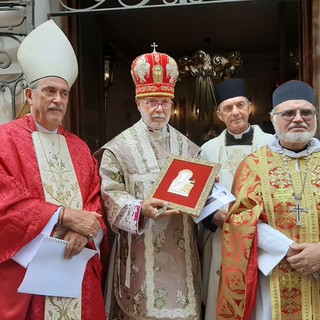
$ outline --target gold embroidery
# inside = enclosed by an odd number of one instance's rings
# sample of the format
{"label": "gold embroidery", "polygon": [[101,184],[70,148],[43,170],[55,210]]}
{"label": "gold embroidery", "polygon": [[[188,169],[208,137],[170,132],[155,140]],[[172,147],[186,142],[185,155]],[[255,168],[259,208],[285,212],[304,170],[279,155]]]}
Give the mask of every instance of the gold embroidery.
{"label": "gold embroidery", "polygon": [[[292,212],[296,212],[297,227],[301,225],[301,212],[307,212],[306,208],[301,207],[302,194],[303,194],[305,188],[309,170],[308,169],[310,157],[309,145],[307,151],[308,155],[307,158],[305,162],[305,173],[302,182],[301,190],[298,192],[296,191],[290,171],[288,161],[288,159],[285,153],[285,151],[282,147],[283,155],[283,162],[285,166],[287,172],[292,183],[292,187],[294,192],[294,197],[297,205],[290,210]],[[300,159],[291,159],[292,162],[293,160],[296,164],[296,171],[301,175],[300,163]]]}
{"label": "gold embroidery", "polygon": [[228,147],[225,148],[227,157],[227,163],[224,164],[224,167],[227,167],[229,171],[232,175],[234,175],[236,170],[238,167],[240,163],[246,155],[247,154],[244,154],[242,149],[237,149],[233,150],[233,153],[228,153]]}
{"label": "gold embroidery", "polygon": [[72,171],[72,166],[62,158],[61,152],[61,148],[60,135],[56,135],[58,143],[58,150],[56,146],[57,142],[53,141],[50,143],[52,148],[47,154],[42,141],[41,135],[38,131],[38,136],[44,157],[45,161],[40,164],[42,169],[44,173],[47,173],[47,179],[43,183],[44,188],[46,193],[57,203],[65,207],[79,208],[79,203],[77,203],[77,197],[80,191],[77,181],[73,183],[71,179]]}
{"label": "gold embroidery", "polygon": [[296,287],[300,280],[298,274],[289,270],[282,278],[281,281],[282,285],[289,289],[290,290]]}
{"label": "gold embroidery", "polygon": [[287,189],[282,186],[275,192],[274,197],[275,199],[279,201],[283,204],[287,203],[289,198],[290,197],[292,196],[292,192],[288,191]]}
{"label": "gold embroidery", "polygon": [[[296,227],[294,214],[289,210],[295,205],[294,193],[292,185],[299,186],[303,185],[304,176],[301,180],[300,174],[294,170],[293,163],[290,167],[292,177],[292,181],[288,180],[288,175],[283,168],[284,164],[279,154],[273,154],[269,150],[268,159],[273,159],[268,163],[260,163],[262,180],[263,197],[269,224],[289,237],[299,243],[306,242],[319,242],[318,216],[316,210],[310,208],[316,208],[318,204],[318,200],[313,195],[316,187],[310,177],[316,169],[317,158],[314,153],[309,160],[309,172],[311,173],[306,179],[303,195],[303,206],[308,208],[308,214],[304,216],[300,228]],[[320,302],[319,289],[320,281],[312,280],[312,277],[300,277],[290,266],[285,259],[280,265],[276,266],[270,278],[270,288],[273,320],[289,320],[314,319],[315,314],[318,320],[320,316],[317,312]],[[306,163],[301,160],[301,165],[304,173],[306,169]],[[261,150],[261,158],[265,157],[267,159],[265,151]],[[267,177],[272,171],[273,177]],[[268,197],[271,194],[275,194],[273,198]],[[289,194],[291,189],[291,197]],[[316,286],[317,289],[312,289]]]}
{"label": "gold embroidery", "polygon": [[[78,184],[77,178],[73,167],[72,162],[66,142],[62,136],[54,134],[46,134],[35,131],[32,135],[38,161],[40,174],[46,201],[55,204],[76,209],[82,210],[82,196]],[[46,297],[45,302],[45,311],[44,320],[66,320],[71,319],[80,320],[82,307],[81,302],[81,294],[79,298]]]}

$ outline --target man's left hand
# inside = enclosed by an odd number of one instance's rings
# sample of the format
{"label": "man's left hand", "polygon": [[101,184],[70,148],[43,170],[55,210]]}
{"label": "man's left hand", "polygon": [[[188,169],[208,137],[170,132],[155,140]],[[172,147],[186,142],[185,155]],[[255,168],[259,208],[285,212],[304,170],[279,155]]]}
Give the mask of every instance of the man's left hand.
{"label": "man's left hand", "polygon": [[68,243],[65,252],[65,258],[70,259],[74,256],[79,254],[84,248],[88,242],[88,238],[85,236],[81,234],[71,230],[68,230],[65,235],[63,239],[63,240],[68,241]]}

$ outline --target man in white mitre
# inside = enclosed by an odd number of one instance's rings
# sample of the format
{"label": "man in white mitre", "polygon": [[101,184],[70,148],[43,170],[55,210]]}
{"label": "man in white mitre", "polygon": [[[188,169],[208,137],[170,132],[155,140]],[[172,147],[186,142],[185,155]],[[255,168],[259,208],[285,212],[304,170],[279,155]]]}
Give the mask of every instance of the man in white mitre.
{"label": "man in white mitre", "polygon": [[[239,164],[245,156],[255,151],[268,143],[271,135],[263,132],[258,125],[251,125],[249,122],[249,116],[251,112],[251,105],[246,84],[243,79],[233,78],[221,82],[216,88],[216,97],[218,106],[217,110],[217,114],[220,120],[225,123],[226,127],[219,136],[205,143],[202,147],[201,157],[205,160],[221,164],[222,165],[218,175],[220,184],[223,184],[230,192],[232,186],[234,175]],[[222,228],[227,212],[227,207],[225,207],[204,219],[200,230],[202,241],[202,291],[202,300],[205,306],[205,320],[213,320],[216,318],[216,306],[221,266]]]}
{"label": "man in white mitre", "polygon": [[[49,20],[32,31],[24,40],[18,50],[17,56],[28,84],[25,94],[31,112],[22,118],[0,126],[0,244],[0,319],[23,320],[61,319],[106,320],[101,282],[102,278],[102,257],[106,257],[107,251],[106,228],[103,218],[103,209],[100,193],[100,183],[97,164],[85,142],[62,127],[61,122],[66,114],[70,89],[78,75],[78,65],[74,51],[67,38],[53,20]],[[33,287],[28,289],[19,288],[32,265],[37,264],[43,265],[49,260],[63,262],[53,273],[49,273],[45,267],[41,267],[41,272],[48,278],[56,277],[55,284],[49,287],[40,282],[40,290]],[[60,276],[63,267],[65,280],[76,272],[80,272],[79,265],[69,267],[72,260],[87,253],[92,248],[94,254],[83,267],[85,272],[71,286],[79,286],[79,292],[74,294],[69,292]],[[34,259],[49,237],[55,245],[65,239],[66,243],[62,249],[62,257],[49,253],[46,259]],[[51,293],[44,295],[43,291]]]}

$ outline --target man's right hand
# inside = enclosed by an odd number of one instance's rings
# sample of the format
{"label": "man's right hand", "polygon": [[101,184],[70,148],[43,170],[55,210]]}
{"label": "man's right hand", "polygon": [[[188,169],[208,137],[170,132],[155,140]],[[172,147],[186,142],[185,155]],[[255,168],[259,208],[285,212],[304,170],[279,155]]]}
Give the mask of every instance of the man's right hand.
{"label": "man's right hand", "polygon": [[287,252],[287,253],[286,257],[288,258],[300,253],[301,252],[300,250],[296,250],[294,249],[290,246]]}
{"label": "man's right hand", "polygon": [[78,210],[67,208],[65,207],[62,222],[63,226],[72,230],[85,236],[92,235],[96,237],[101,227],[101,225],[98,219],[102,217],[99,213],[82,210]]}
{"label": "man's right hand", "polygon": [[178,214],[180,213],[179,210],[167,209],[169,203],[165,201],[153,198],[143,202],[141,210],[141,215],[154,219],[163,215],[167,215]]}

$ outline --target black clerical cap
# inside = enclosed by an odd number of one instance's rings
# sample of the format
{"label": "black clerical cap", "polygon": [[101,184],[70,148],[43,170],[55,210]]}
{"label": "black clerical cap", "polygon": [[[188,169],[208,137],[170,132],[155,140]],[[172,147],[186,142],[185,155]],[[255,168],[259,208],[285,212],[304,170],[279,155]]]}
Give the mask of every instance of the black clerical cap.
{"label": "black clerical cap", "polygon": [[276,108],[275,107],[283,102],[290,100],[305,100],[309,102],[314,105],[315,105],[316,101],[316,99],[314,91],[312,87],[306,83],[298,80],[291,80],[287,82],[286,82],[278,87],[273,93],[273,108]]}
{"label": "black clerical cap", "polygon": [[216,88],[216,100],[218,105],[219,105],[225,100],[236,97],[241,96],[248,98],[247,89],[247,88],[246,84],[244,80],[239,78],[233,78],[224,81],[219,84]]}

